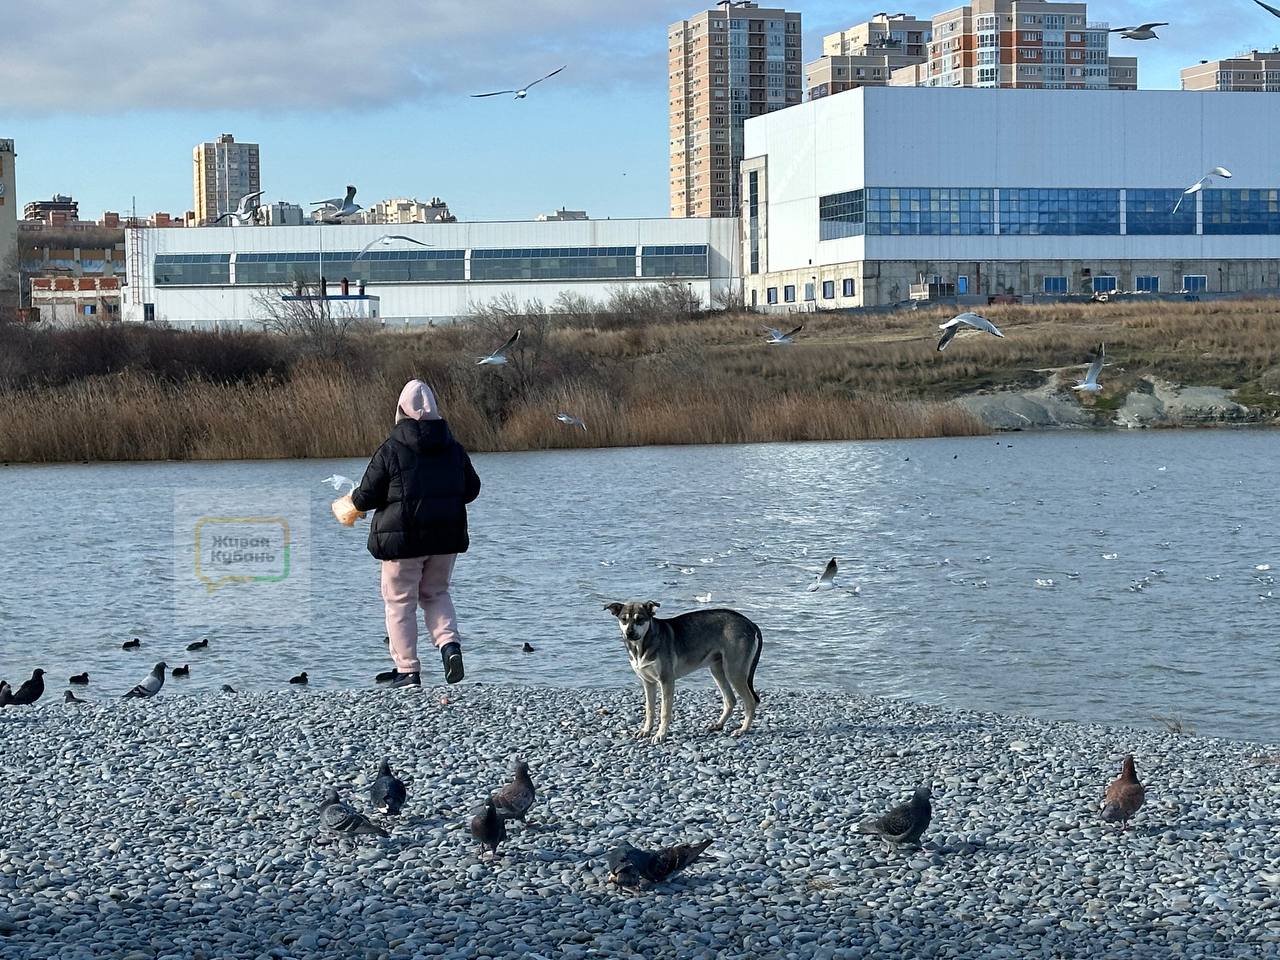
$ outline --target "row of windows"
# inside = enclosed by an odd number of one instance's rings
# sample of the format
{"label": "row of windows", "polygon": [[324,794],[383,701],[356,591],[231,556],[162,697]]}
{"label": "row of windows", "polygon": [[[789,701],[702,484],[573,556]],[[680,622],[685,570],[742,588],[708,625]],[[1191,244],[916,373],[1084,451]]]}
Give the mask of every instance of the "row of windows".
{"label": "row of windows", "polygon": [[[328,253],[237,254],[235,269],[235,283],[257,285],[286,285],[296,281],[315,282],[322,271],[329,278],[344,277],[353,282],[454,282],[466,280],[465,251],[373,251],[356,260],[356,251]],[[473,250],[470,279],[479,281],[529,280],[623,279],[636,277],[636,247],[602,247],[594,248],[553,248]],[[226,285],[231,282],[230,254],[162,254],[155,257],[155,283],[160,286]],[[643,246],[639,276],[646,277],[709,277],[709,246],[704,244]]]}
{"label": "row of windows", "polygon": [[[855,281],[851,278],[844,278],[841,282],[841,296],[847,298],[855,296]],[[823,300],[831,300],[836,298],[834,280],[824,280],[821,287]],[[796,302],[796,285],[786,285],[782,288],[783,302],[788,303]],[[814,283],[804,283],[804,298],[806,302],[814,301],[816,297]],[[767,287],[766,292],[766,303],[771,304],[778,304],[778,287]]]}
{"label": "row of windows", "polygon": [[[998,191],[988,188],[869,188],[819,197],[819,239],[828,240],[854,236],[937,235],[993,236],[1000,235],[1121,236],[1122,191],[1115,189],[1064,188],[1005,188]],[[1280,189],[1211,190],[1201,192],[1201,230],[1204,235],[1280,235]],[[1125,235],[1196,235],[1196,200],[1175,189],[1131,189],[1124,192]]]}
{"label": "row of windows", "polygon": [[[1116,292],[1118,288],[1117,277],[1108,275],[1100,275],[1091,277],[1089,287],[1094,294],[1111,294]],[[1066,295],[1068,291],[1068,278],[1064,276],[1044,276],[1043,281],[1043,292],[1048,295]],[[1156,276],[1134,276],[1134,291],[1141,293],[1160,293],[1160,278]],[[1207,275],[1182,275],[1181,292],[1204,292],[1207,288]]]}

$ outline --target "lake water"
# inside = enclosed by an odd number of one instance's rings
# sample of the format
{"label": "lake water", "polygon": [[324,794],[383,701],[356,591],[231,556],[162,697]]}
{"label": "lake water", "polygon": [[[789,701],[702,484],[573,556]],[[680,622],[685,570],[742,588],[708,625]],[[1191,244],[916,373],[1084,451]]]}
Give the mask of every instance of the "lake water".
{"label": "lake water", "polygon": [[[655,599],[667,615],[704,605],[737,607],[761,625],[766,642],[757,680],[767,705],[769,688],[830,685],[867,694],[1056,718],[1151,726],[1153,714],[1180,714],[1202,734],[1280,741],[1280,583],[1276,498],[1280,439],[1274,432],[1068,433],[902,442],[627,449],[476,456],[485,489],[471,512],[473,550],[459,560],[454,586],[471,682],[582,685],[633,683],[615,623],[600,607],[609,600]],[[157,661],[191,664],[191,679],[167,684],[165,694],[286,687],[289,676],[305,668],[315,688],[358,688],[387,666],[376,563],[365,551],[366,524],[348,530],[334,523],[322,478],[333,472],[359,477],[365,461],[8,466],[0,474],[10,507],[0,542],[0,676],[16,682],[41,665],[58,699],[71,673],[90,671],[89,699],[119,696]],[[300,615],[277,604],[278,623],[239,625],[195,620],[174,598],[201,594],[180,554],[191,535],[174,502],[216,489],[255,514],[260,490],[286,490],[310,525],[295,524],[294,588],[306,591]],[[841,580],[862,593],[805,591],[830,556],[841,557]],[[249,603],[263,584],[231,584],[217,594]],[[187,654],[187,641],[211,637],[209,650]],[[123,653],[119,644],[137,635],[144,649]],[[711,689],[706,675],[683,683]]]}

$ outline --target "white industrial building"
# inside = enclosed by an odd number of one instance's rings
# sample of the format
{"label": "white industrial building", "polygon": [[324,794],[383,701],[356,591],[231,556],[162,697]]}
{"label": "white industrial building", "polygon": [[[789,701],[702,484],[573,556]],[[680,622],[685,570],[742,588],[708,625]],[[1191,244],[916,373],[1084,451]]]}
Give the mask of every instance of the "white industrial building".
{"label": "white industrial building", "polygon": [[[867,87],[835,95],[747,120],[741,176],[744,294],[748,304],[776,311],[874,306],[923,296],[1059,296],[1133,291],[1157,293],[1277,290],[1280,276],[1280,96],[1170,91],[1084,91]],[[1183,197],[1185,189],[1218,165],[1234,175],[1229,179],[1213,177],[1199,193]]]}
{"label": "white industrial building", "polygon": [[[686,287],[694,300],[710,306],[728,290],[740,290],[740,245],[737,219],[655,219],[637,220],[397,224],[393,232],[384,225],[338,225],[130,230],[126,240],[128,280],[122,310],[123,320],[165,322],[179,326],[248,325],[263,318],[263,299],[289,295],[298,280],[313,285],[323,275],[329,294],[337,294],[345,278],[354,297],[361,281],[385,324],[444,322],[467,316],[474,307],[508,295],[523,303],[536,300],[550,307],[562,292],[602,300],[616,289],[676,282]],[[363,247],[392,232],[412,238],[376,244],[357,261]]]}

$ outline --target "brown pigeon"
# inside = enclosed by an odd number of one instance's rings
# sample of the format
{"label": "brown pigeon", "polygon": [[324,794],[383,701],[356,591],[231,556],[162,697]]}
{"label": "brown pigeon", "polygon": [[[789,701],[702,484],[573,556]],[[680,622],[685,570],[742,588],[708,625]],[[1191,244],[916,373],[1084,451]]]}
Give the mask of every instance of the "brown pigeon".
{"label": "brown pigeon", "polygon": [[515,767],[512,781],[493,795],[493,802],[499,816],[504,819],[519,819],[523,824],[527,813],[535,801],[535,787],[530,777],[528,764],[518,760]]}
{"label": "brown pigeon", "polygon": [[709,839],[697,844],[682,844],[657,850],[652,852],[639,849],[624,841],[622,845],[610,851],[608,855],[609,875],[608,879],[620,887],[636,892],[665,881],[697,860],[714,841]]}
{"label": "brown pigeon", "polygon": [[1132,754],[1124,756],[1121,773],[1106,789],[1102,802],[1101,815],[1104,821],[1121,823],[1122,829],[1127,829],[1127,824],[1143,804],[1145,799],[1145,790],[1137,776]]}

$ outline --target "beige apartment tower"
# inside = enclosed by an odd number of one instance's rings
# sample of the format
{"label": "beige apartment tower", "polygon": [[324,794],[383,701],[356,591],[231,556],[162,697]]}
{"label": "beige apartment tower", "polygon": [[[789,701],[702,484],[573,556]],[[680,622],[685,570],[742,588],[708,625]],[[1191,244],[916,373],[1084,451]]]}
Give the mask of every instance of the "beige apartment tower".
{"label": "beige apartment tower", "polygon": [[1275,48],[1270,51],[1252,51],[1232,58],[1212,61],[1202,61],[1197,65],[1181,70],[1182,89],[1190,91],[1280,92],[1280,48]]}
{"label": "beige apartment tower", "polygon": [[197,225],[210,225],[222,214],[234,211],[242,197],[261,190],[259,159],[259,145],[254,143],[237,143],[232,134],[222,134],[216,141],[199,144],[193,150],[193,172],[194,212]]}
{"label": "beige apartment tower", "polygon": [[738,214],[739,182],[738,168],[743,156],[743,129],[745,120],[801,102],[801,14],[760,7],[754,2],[727,2],[669,26],[670,127],[670,212],[672,217],[732,217]]}
{"label": "beige apartment tower", "polygon": [[1045,89],[1137,89],[1137,58],[1109,56],[1109,24],[1088,21],[1087,4],[1033,0],[976,0],[972,3],[934,16],[927,66],[917,71],[907,67],[906,83],[913,79],[922,85],[946,87],[991,87]]}
{"label": "beige apartment tower", "polygon": [[891,14],[879,13],[869,21],[823,37],[823,56],[807,64],[805,70],[810,100],[863,86],[880,86],[888,84],[893,71],[926,63],[932,27],[931,21],[917,19],[902,13]]}

